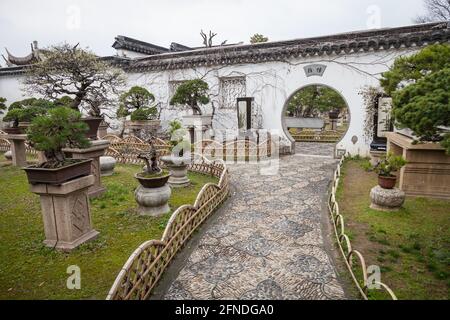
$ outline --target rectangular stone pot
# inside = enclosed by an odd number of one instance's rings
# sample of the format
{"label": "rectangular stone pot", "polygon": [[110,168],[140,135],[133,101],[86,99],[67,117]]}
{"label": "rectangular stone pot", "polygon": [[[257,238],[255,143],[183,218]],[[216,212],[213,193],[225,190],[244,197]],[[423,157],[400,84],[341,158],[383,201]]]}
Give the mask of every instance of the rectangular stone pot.
{"label": "rectangular stone pot", "polygon": [[23,168],[27,175],[30,184],[41,184],[60,185],[65,182],[69,181],[76,178],[90,175],[91,169],[91,159],[84,160],[79,160],[78,162],[65,166],[58,168],[51,169],[45,168],[39,168],[31,166]]}

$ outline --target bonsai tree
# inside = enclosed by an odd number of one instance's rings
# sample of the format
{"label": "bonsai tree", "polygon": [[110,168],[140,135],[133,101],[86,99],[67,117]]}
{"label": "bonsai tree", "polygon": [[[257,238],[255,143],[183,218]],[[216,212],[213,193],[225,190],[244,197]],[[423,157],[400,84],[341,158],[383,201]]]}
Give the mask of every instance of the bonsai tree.
{"label": "bonsai tree", "polygon": [[390,71],[383,74],[381,84],[386,92],[393,97],[393,107],[392,114],[399,128],[410,128],[421,141],[439,141],[446,148],[447,154],[450,154],[450,134],[444,134],[443,129],[450,127],[450,44],[429,46],[418,53],[409,57],[397,59]]}
{"label": "bonsai tree", "polygon": [[85,110],[92,116],[101,116],[100,105],[106,108],[113,103],[114,97],[119,94],[119,89],[124,85],[125,81],[122,71],[113,67],[109,64],[91,52],[66,43],[61,45],[51,47],[45,50],[45,59],[31,66],[24,82],[28,92],[40,95],[47,99],[54,101],[65,95],[72,99],[70,107],[78,111]]}
{"label": "bonsai tree", "polygon": [[5,109],[6,110],[7,108],[5,103],[7,100],[8,99],[1,97],[0,97],[0,115],[2,115]]}
{"label": "bonsai tree", "polygon": [[79,120],[82,118],[80,113],[67,107],[58,107],[48,111],[48,115],[35,118],[27,131],[27,135],[31,145],[37,150],[44,152],[47,161],[38,166],[42,168],[56,168],[64,166],[67,162],[64,153],[62,149],[66,147],[76,147],[83,148],[88,147],[90,143],[85,136],[88,129],[87,125]]}
{"label": "bonsai tree", "polygon": [[170,104],[175,105],[188,105],[192,110],[194,115],[201,115],[202,113],[199,105],[204,105],[210,102],[207,92],[208,92],[209,88],[208,84],[204,81],[200,79],[193,79],[195,80],[190,80],[183,83],[178,87],[175,93],[170,102]]}
{"label": "bonsai tree", "polygon": [[47,111],[54,107],[54,105],[52,102],[42,99],[30,98],[23,100],[14,102],[10,106],[7,113],[2,120],[5,122],[12,122],[12,127],[18,127],[19,122],[31,122],[35,117],[43,115],[47,113]]}
{"label": "bonsai tree", "polygon": [[374,168],[374,170],[379,176],[386,177],[394,177],[396,176],[392,174],[398,171],[399,170],[405,165],[407,164],[406,160],[401,156],[396,156],[392,153],[389,152],[389,153],[383,156],[379,162]]}
{"label": "bonsai tree", "polygon": [[151,105],[156,101],[154,95],[144,88],[138,86],[134,86],[128,91],[121,95],[119,108],[117,112],[117,116],[123,118],[130,116],[131,121],[144,120],[152,120],[156,118],[157,114],[157,108]]}

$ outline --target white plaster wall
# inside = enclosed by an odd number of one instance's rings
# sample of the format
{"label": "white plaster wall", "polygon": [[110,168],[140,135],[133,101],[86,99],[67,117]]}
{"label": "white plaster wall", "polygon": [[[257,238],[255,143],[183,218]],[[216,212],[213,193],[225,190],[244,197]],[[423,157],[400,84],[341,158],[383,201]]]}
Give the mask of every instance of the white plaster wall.
{"label": "white plaster wall", "polygon": [[[351,121],[348,131],[344,137],[337,145],[337,149],[344,149],[349,153],[353,155],[359,154],[363,156],[368,156],[370,141],[366,141],[363,134],[365,114],[362,97],[359,92],[366,86],[378,86],[381,73],[387,71],[397,56],[413,54],[414,49],[396,50],[372,52],[348,55],[313,57],[291,59],[287,61],[250,64],[158,72],[151,72],[139,74],[129,74],[130,85],[139,85],[144,86],[154,93],[157,100],[166,108],[170,99],[168,83],[172,81],[186,80],[200,77],[209,83],[212,103],[218,106],[220,102],[219,95],[219,77],[246,76],[246,97],[255,97],[255,107],[260,109],[262,121],[260,128],[273,129],[280,131],[285,144],[290,142],[289,137],[284,133],[282,120],[285,105],[291,95],[303,87],[313,84],[319,84],[328,86],[338,91],[346,101],[350,110]],[[213,125],[214,129],[237,128],[236,110],[222,110],[218,109],[214,118]],[[327,66],[325,73],[321,76],[306,77],[303,67],[312,63],[319,63]],[[176,108],[171,108],[175,110],[166,110],[161,116],[164,125],[170,120],[181,117],[190,111],[181,111]],[[211,103],[203,109],[207,113],[211,113],[212,109]],[[357,143],[351,142],[355,135]]]}
{"label": "white plaster wall", "polygon": [[[282,119],[285,105],[290,96],[300,89],[311,84],[317,84],[326,85],[340,92],[349,106],[351,119],[348,131],[342,140],[337,145],[337,149],[344,149],[352,155],[359,154],[363,156],[368,155],[370,141],[365,141],[363,132],[365,113],[362,97],[359,93],[366,85],[377,86],[381,73],[387,71],[397,56],[412,54],[415,49],[403,49],[346,55],[299,58],[285,61],[190,69],[128,74],[128,87],[135,85],[144,86],[155,95],[157,101],[163,108],[161,115],[162,124],[165,128],[169,121],[175,119],[181,119],[183,115],[191,113],[189,109],[183,110],[173,106],[169,106],[169,82],[201,78],[208,82],[210,87],[211,103],[203,108],[205,114],[211,114],[213,105],[217,108],[212,125],[215,130],[237,128],[237,118],[235,109],[220,109],[220,77],[246,76],[246,97],[254,97],[255,117],[256,121],[255,128],[274,129],[279,131],[285,144],[290,144],[289,138],[284,131]],[[8,76],[0,78],[0,96],[6,97],[9,103],[24,97],[20,89],[20,77]],[[303,67],[312,63],[319,63],[328,66],[323,76],[306,77]],[[355,144],[351,142],[354,135],[358,139]]]}

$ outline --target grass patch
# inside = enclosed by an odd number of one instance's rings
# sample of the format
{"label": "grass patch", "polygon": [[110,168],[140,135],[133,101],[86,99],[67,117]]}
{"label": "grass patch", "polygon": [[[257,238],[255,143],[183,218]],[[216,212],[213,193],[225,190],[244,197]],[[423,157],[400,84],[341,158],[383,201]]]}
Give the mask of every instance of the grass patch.
{"label": "grass patch", "polygon": [[[367,160],[363,159],[345,160],[342,170],[343,177],[337,191],[337,197],[341,212],[345,219],[346,229],[352,236],[352,246],[361,252],[365,258],[367,265],[379,265],[382,271],[382,281],[392,288],[399,299],[449,299],[450,279],[450,205],[450,201],[408,197],[403,208],[397,212],[380,212],[369,208],[370,203],[369,190],[378,183],[376,174],[365,170]],[[387,295],[376,290],[371,290],[370,297],[376,299],[386,299]],[[360,273],[356,267],[355,272]]]}
{"label": "grass patch", "polygon": [[[203,185],[209,182],[218,183],[216,178],[200,174],[188,173],[193,186],[187,188],[173,189],[170,201],[171,212],[159,218],[141,217],[134,211],[137,205],[134,199],[134,190],[138,184],[133,175],[141,170],[139,166],[118,165],[113,176],[101,178],[103,185],[107,187],[107,192],[101,197],[90,202],[94,228],[101,233],[96,240],[81,246],[68,254],[51,250],[43,245],[44,233],[38,195],[30,193],[24,171],[10,166],[0,167],[0,220],[0,299],[104,299],[119,271],[130,255],[140,244],[147,240],[160,238],[171,214],[176,208],[184,204],[192,204]],[[78,265],[81,270],[81,290],[70,290],[66,288],[67,275],[66,270],[69,265]],[[1,157],[0,162],[5,160]]]}

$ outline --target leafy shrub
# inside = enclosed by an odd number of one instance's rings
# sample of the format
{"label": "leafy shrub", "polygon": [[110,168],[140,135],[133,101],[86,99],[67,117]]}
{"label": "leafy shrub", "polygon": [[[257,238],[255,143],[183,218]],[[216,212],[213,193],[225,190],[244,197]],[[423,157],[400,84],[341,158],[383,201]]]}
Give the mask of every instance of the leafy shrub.
{"label": "leafy shrub", "polygon": [[410,128],[421,141],[441,141],[442,146],[446,148],[447,154],[450,154],[450,135],[443,133],[445,128],[450,126],[450,44],[441,44],[430,46],[411,56],[397,59],[390,71],[383,74],[381,84],[386,92],[393,97],[393,115],[399,128]]}
{"label": "leafy shrub", "polygon": [[151,120],[156,118],[157,112],[157,108],[155,107],[148,107],[144,108],[140,108],[132,112],[131,115],[130,119],[133,121],[144,120]]}
{"label": "leafy shrub", "polygon": [[40,165],[41,167],[52,168],[63,166],[65,162],[65,156],[61,149],[68,147],[77,147],[82,148],[87,147],[91,144],[85,135],[88,129],[87,124],[80,122],[81,114],[74,110],[67,107],[58,107],[48,111],[48,115],[35,118],[27,131],[28,140],[35,149],[44,152],[48,161]]}
{"label": "leafy shrub", "polygon": [[189,150],[191,145],[189,141],[186,138],[187,131],[178,120],[174,120],[169,123],[170,144],[172,147],[172,152],[174,153],[178,153],[179,156],[183,156],[185,150]]}
{"label": "leafy shrub", "polygon": [[388,153],[388,154],[382,157],[380,161],[374,168],[374,170],[378,175],[386,177],[392,177],[394,172],[396,172],[402,168],[403,166],[407,164],[406,160],[401,156],[396,156],[392,153]]}
{"label": "leafy shrub", "polygon": [[176,91],[170,102],[171,105],[188,105],[192,110],[194,114],[201,115],[202,113],[199,104],[204,105],[210,102],[208,95],[209,86],[206,82],[200,79],[196,79],[192,80],[186,81],[179,86]]}
{"label": "leafy shrub", "polygon": [[54,103],[44,99],[29,98],[24,100],[14,102],[10,106],[7,113],[3,119],[4,122],[13,122],[13,127],[17,127],[20,122],[31,122],[35,118],[39,116],[45,115],[50,109],[54,108]]}
{"label": "leafy shrub", "polygon": [[117,112],[117,116],[124,118],[131,115],[132,119],[130,120],[151,120],[155,118],[157,114],[157,108],[151,105],[156,101],[154,95],[144,88],[138,86],[134,86],[128,91],[121,95],[120,100],[120,104]]}

